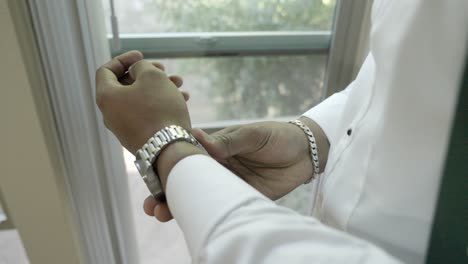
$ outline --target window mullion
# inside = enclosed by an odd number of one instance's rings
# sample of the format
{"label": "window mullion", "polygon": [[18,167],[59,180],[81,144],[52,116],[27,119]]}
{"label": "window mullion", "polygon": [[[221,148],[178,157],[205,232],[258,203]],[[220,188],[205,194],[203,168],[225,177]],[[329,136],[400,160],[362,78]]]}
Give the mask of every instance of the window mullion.
{"label": "window mullion", "polygon": [[[313,32],[256,32],[222,33],[181,33],[159,34],[120,34],[121,49],[113,54],[114,55],[131,50],[139,50],[143,52],[146,57],[156,58],[165,57],[191,57],[214,56],[251,55],[294,54],[327,53],[329,49],[331,36],[331,32],[327,31],[317,31]],[[108,41],[112,41],[111,35]]]}

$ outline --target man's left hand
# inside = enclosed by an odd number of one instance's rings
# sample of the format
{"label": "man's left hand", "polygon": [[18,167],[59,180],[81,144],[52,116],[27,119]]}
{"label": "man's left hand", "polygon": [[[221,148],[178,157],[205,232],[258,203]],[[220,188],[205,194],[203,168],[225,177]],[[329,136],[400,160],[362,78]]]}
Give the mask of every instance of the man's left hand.
{"label": "man's left hand", "polygon": [[116,57],[98,69],[96,73],[96,101],[102,113],[106,127],[114,133],[124,147],[134,154],[157,131],[168,125],[179,125],[190,131],[191,123],[185,100],[189,97],[179,91],[177,86],[181,86],[181,77],[167,76],[162,65],[144,60],[142,54],[137,51],[131,51]]}

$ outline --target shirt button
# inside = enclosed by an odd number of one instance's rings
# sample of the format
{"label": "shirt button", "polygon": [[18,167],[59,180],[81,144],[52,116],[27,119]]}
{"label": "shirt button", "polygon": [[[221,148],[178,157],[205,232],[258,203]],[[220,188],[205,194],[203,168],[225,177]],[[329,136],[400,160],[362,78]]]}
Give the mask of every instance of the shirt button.
{"label": "shirt button", "polygon": [[352,133],[352,129],[351,128],[347,130],[347,134],[349,137]]}

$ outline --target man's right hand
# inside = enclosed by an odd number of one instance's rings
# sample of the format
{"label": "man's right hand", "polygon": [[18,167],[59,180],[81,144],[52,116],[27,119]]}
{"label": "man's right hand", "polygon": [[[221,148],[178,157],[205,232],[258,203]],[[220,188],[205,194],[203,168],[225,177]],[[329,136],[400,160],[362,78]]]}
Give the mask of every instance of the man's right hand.
{"label": "man's right hand", "polygon": [[[309,152],[309,145],[307,137],[301,129],[295,125],[282,122],[261,122],[246,125],[229,127],[210,135],[197,128],[192,132],[211,156],[266,196],[273,200],[278,199],[287,194],[310,178],[313,173],[313,166]],[[322,132],[319,126],[314,123],[312,128],[318,142],[325,140],[326,144],[319,144],[319,154],[328,156],[328,143],[326,138],[323,139]],[[312,120],[302,117],[301,120],[310,124]]]}
{"label": "man's right hand", "polygon": [[[278,199],[287,194],[310,178],[313,172],[313,166],[309,152],[309,143],[305,134],[297,125],[280,122],[260,122],[246,125],[229,127],[210,135],[199,129],[192,129],[193,134],[211,156],[266,196],[273,200]],[[316,137],[322,172],[325,166],[328,153],[329,143],[322,129],[314,121],[301,116],[301,121],[311,129]],[[154,215],[161,221],[166,221],[173,219],[166,204],[162,204],[155,209],[156,203],[152,197],[148,197],[145,201],[144,207],[147,214]]]}

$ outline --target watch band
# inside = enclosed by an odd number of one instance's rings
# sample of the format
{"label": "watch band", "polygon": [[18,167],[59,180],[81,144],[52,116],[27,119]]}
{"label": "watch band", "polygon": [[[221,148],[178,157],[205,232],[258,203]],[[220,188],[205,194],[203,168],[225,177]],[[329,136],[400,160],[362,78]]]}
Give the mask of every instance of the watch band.
{"label": "watch band", "polygon": [[157,158],[166,146],[174,142],[181,141],[185,141],[199,147],[201,146],[195,138],[182,127],[176,125],[172,125],[163,128],[157,132],[151,137],[148,140],[136,153],[135,165],[150,191],[154,197],[161,196],[163,192],[159,177],[157,174],[157,170],[153,165]]}

